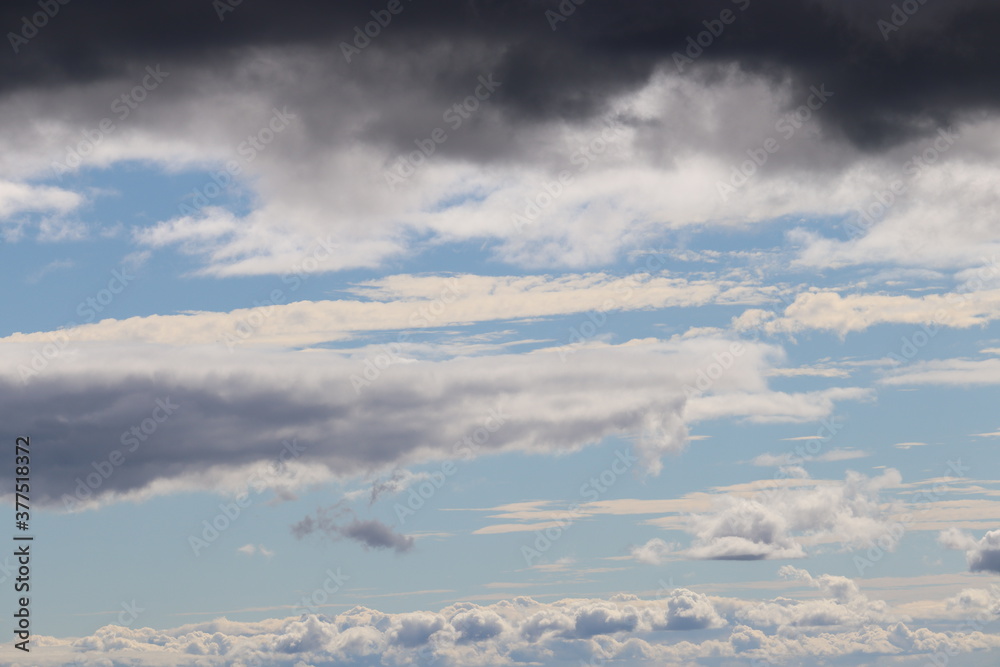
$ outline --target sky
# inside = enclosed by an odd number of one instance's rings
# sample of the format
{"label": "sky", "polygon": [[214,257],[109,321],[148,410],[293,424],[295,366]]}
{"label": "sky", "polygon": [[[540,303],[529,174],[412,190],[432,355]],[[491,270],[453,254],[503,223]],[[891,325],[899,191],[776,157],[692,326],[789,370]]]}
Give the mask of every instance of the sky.
{"label": "sky", "polygon": [[[8,622],[0,664],[11,667],[183,667],[742,665],[994,666],[1000,656],[1000,325],[1000,42],[1000,5],[986,0],[708,0],[700,3],[470,0],[342,2],[184,0],[165,4],[39,0],[0,6],[0,259],[5,283],[0,331],[0,421],[7,446],[30,437],[29,527],[15,527],[15,451],[3,474],[11,537],[32,536],[29,590],[17,592],[17,541],[0,552],[0,604]],[[13,614],[30,609],[30,653],[18,648]]]}

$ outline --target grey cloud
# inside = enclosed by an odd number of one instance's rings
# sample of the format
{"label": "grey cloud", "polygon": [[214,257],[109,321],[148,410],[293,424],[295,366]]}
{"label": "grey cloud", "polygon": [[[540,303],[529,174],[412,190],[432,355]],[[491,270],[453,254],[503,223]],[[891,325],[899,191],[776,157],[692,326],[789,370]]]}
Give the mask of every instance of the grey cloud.
{"label": "grey cloud", "polygon": [[1000,573],[1000,530],[994,530],[986,532],[983,537],[977,540],[969,534],[958,529],[952,528],[941,533],[939,537],[941,544],[947,548],[965,551],[970,572],[985,572]]}
{"label": "grey cloud", "polygon": [[406,552],[413,548],[415,541],[413,537],[395,533],[391,528],[376,520],[355,520],[339,529],[340,534],[346,537],[360,542],[368,548],[383,549],[391,548],[397,552]]}
{"label": "grey cloud", "polygon": [[392,528],[377,520],[365,520],[354,518],[345,523],[338,522],[338,518],[352,512],[338,505],[327,508],[320,508],[315,515],[306,517],[292,526],[292,534],[300,539],[315,533],[321,533],[332,539],[344,538],[356,541],[367,549],[391,549],[400,554],[409,551],[415,546],[415,538],[395,532]]}
{"label": "grey cloud", "polygon": [[[478,456],[501,451],[560,452],[599,442],[616,433],[637,436],[640,471],[656,475],[662,455],[682,450],[687,444],[686,412],[708,398],[687,400],[684,391],[713,352],[729,349],[729,340],[691,339],[680,341],[577,350],[568,364],[555,353],[462,358],[391,365],[363,391],[356,391],[350,377],[361,370],[359,362],[335,351],[239,351],[220,357],[210,348],[179,349],[153,345],[83,345],[24,382],[17,378],[18,367],[30,359],[31,345],[5,345],[9,374],[0,380],[0,417],[42,442],[33,489],[37,503],[62,506],[65,499],[110,501],[144,497],[155,481],[158,493],[199,489],[233,492],[247,487],[291,490],[333,478],[371,477],[390,469],[433,460]],[[787,419],[804,421],[825,416],[835,403],[822,396],[796,395],[797,401],[766,389],[764,375],[774,347],[747,343],[745,352],[712,389],[732,396],[754,398],[755,410],[775,410]],[[713,408],[711,417],[745,416],[746,405],[735,399],[730,409]],[[166,416],[157,404],[166,400],[176,407]],[[253,470],[265,465],[269,472],[259,481]]]}
{"label": "grey cloud", "polygon": [[[790,76],[800,91],[825,81],[847,101],[829,114],[829,120],[860,145],[877,146],[932,125],[944,123],[958,111],[995,108],[1000,95],[992,84],[1000,49],[988,28],[1000,22],[1000,8],[986,0],[965,0],[948,3],[909,3],[920,10],[895,18],[900,28],[885,34],[878,21],[892,19],[894,2],[780,0],[776,2],[629,2],[581,5],[552,31],[545,11],[559,11],[557,0],[534,3],[452,0],[432,4],[403,2],[403,9],[355,60],[360,81],[375,65],[394,71],[433,57],[433,52],[452,51],[450,64],[419,74],[439,101],[449,101],[467,85],[467,75],[489,65],[506,83],[500,103],[508,114],[529,119],[585,117],[600,112],[610,95],[641,85],[658,63],[669,63],[727,9],[737,16],[697,59],[707,76],[716,65],[731,63],[776,80]],[[353,40],[355,27],[372,20],[370,11],[383,9],[355,0],[322,6],[298,0],[276,5],[241,3],[219,20],[213,4],[195,0],[153,5],[107,0],[86,5],[67,4],[16,54],[9,50],[0,62],[0,76],[7,87],[52,87],[113,77],[136,63],[163,61],[211,68],[242,50],[325,45],[329,59],[347,67],[338,43]],[[0,25],[16,31],[39,8],[35,2],[6,3],[0,11]]]}
{"label": "grey cloud", "polygon": [[[349,382],[359,363],[332,352],[262,354],[242,353],[210,362],[194,353],[155,347],[133,354],[118,346],[106,353],[129,363],[110,365],[108,357],[89,348],[77,365],[61,368],[59,359],[26,384],[12,378],[0,381],[0,417],[47,445],[38,448],[34,499],[41,504],[59,504],[83,483],[84,496],[107,498],[144,489],[154,481],[198,480],[197,487],[223,489],[223,474],[271,461],[279,479],[282,469],[303,465],[316,474],[344,477],[366,474],[432,457],[452,458],[508,449],[555,451],[598,442],[609,434],[649,429],[651,413],[679,414],[685,402],[678,374],[696,363],[692,355],[579,351],[572,364],[563,364],[555,354],[524,357],[480,358],[392,366],[359,396]],[[682,430],[650,433],[644,449],[652,459],[685,445]],[[158,402],[167,399],[178,407],[159,424],[150,419]],[[125,460],[114,465],[106,463],[116,450]],[[617,387],[615,398],[608,400],[609,386]],[[87,488],[88,475],[97,483]],[[576,406],[567,412],[565,400]]]}

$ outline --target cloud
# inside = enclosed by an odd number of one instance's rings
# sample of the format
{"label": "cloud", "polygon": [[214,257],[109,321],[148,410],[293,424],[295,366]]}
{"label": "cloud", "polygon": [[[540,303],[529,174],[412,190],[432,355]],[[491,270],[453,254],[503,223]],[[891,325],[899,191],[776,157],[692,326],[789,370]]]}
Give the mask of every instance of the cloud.
{"label": "cloud", "polygon": [[25,282],[32,284],[37,283],[47,275],[51,273],[72,268],[76,265],[74,261],[68,260],[54,260],[36,270],[25,277]]}
{"label": "cloud", "polygon": [[[1000,639],[995,634],[976,631],[935,631],[893,613],[885,602],[868,598],[849,577],[814,574],[786,566],[780,570],[781,577],[806,584],[818,592],[804,599],[780,598],[748,600],[732,597],[714,597],[679,587],[655,599],[619,594],[610,599],[580,598],[543,603],[524,596],[483,606],[461,601],[439,610],[386,613],[360,605],[334,616],[305,616],[240,623],[225,618],[169,629],[105,626],[89,636],[70,639],[38,638],[46,647],[35,660],[38,667],[53,667],[74,662],[85,667],[96,667],[110,661],[148,667],[170,664],[184,667],[256,663],[265,667],[290,667],[336,663],[349,666],[413,663],[514,665],[528,662],[555,665],[577,665],[581,661],[604,662],[709,665],[721,660],[768,660],[773,664],[794,665],[821,658],[829,661],[868,662],[881,656],[923,659],[947,647],[950,655],[998,650]],[[988,594],[971,590],[954,599],[968,612],[978,612],[991,606]],[[5,646],[2,658],[15,649]]]}
{"label": "cloud", "polygon": [[659,538],[654,538],[643,544],[632,548],[630,552],[631,557],[638,562],[653,565],[659,565],[669,559],[669,557],[677,551],[679,546],[677,543],[668,543]]}
{"label": "cloud", "polygon": [[339,505],[335,505],[328,508],[319,508],[314,516],[307,516],[292,526],[292,532],[295,537],[301,539],[315,533],[321,533],[332,539],[346,538],[358,542],[366,549],[391,549],[398,553],[404,553],[411,550],[415,544],[415,538],[396,532],[390,527],[375,519],[365,520],[355,518],[343,523],[337,521],[344,515],[354,515],[351,511]]}
{"label": "cloud", "polygon": [[890,514],[878,499],[881,489],[898,485],[902,479],[897,471],[890,469],[873,478],[850,471],[842,483],[816,483],[814,487],[759,489],[752,497],[729,495],[717,499],[715,511],[691,516],[686,528],[694,537],[690,547],[681,554],[689,558],[716,560],[747,560],[805,558],[808,543],[835,542],[845,549],[868,546],[876,539],[888,534]]}
{"label": "cloud", "polygon": [[[599,111],[613,95],[642,85],[657,63],[672,63],[673,54],[689,47],[688,39],[706,30],[704,21],[717,18],[724,8],[735,13],[734,25],[692,65],[692,75],[706,75],[728,63],[775,78],[789,77],[798,91],[823,82],[852,102],[830,111],[826,123],[859,144],[876,148],[926,128],[934,119],[949,119],[964,110],[996,107],[997,96],[989,86],[991,71],[986,64],[997,57],[996,45],[971,27],[996,21],[996,6],[982,0],[923,7],[897,32],[892,24],[888,36],[878,22],[889,20],[893,9],[888,1],[847,7],[832,1],[813,3],[791,0],[753,7],[718,1],[692,6],[677,2],[655,7],[639,3],[577,11],[553,27],[547,11],[560,11],[555,0],[531,6],[450,1],[427,7],[409,6],[347,64],[338,44],[353,38],[351,27],[372,20],[367,3],[353,1],[319,9],[307,2],[290,2],[279,10],[268,6],[242,6],[218,17],[192,1],[155,8],[108,0],[101,11],[121,17],[112,23],[74,14],[71,8],[44,28],[47,36],[22,47],[20,57],[7,59],[0,70],[7,91],[75,82],[94,82],[128,73],[137,62],[216,62],[223,66],[237,54],[270,47],[293,52],[322,44],[333,70],[351,73],[359,82],[409,70],[416,86],[426,86],[433,98],[449,99],[463,91],[463,73],[491,71],[508,84],[500,104],[503,114],[524,122],[584,118]],[[407,64],[433,44],[450,56],[450,65],[434,75]],[[0,15],[5,25],[20,26],[22,8],[11,5]],[[841,65],[845,45],[852,45],[856,59]],[[95,41],[104,45],[100,57],[84,48]],[[940,38],[952,34],[960,37],[957,45]],[[406,134],[404,124],[394,134]],[[591,46],[602,44],[599,55]]]}
{"label": "cloud", "polygon": [[951,386],[970,386],[1000,384],[1000,359],[993,358],[982,360],[962,358],[953,358],[913,362],[907,367],[891,373],[879,381],[884,384],[890,386],[932,385]]}
{"label": "cloud", "polygon": [[[0,94],[0,116],[16,138],[0,166],[0,177],[45,178],[80,140],[80,129],[107,115],[109,104],[142,81],[147,66],[162,64],[170,73],[143,107],[83,158],[85,166],[106,167],[132,159],[171,173],[187,168],[219,173],[234,159],[240,172],[230,191],[252,191],[254,206],[248,211],[225,210],[220,201],[189,193],[185,208],[135,230],[132,239],[146,249],[173,249],[196,257],[205,276],[293,275],[380,265],[426,246],[480,240],[499,261],[523,266],[580,267],[608,264],[637,249],[647,249],[672,230],[729,228],[805,214],[838,220],[866,206],[889,173],[937,139],[936,129],[951,122],[970,146],[956,145],[908,185],[908,195],[856,243],[797,232],[800,262],[914,262],[899,240],[904,233],[924,241],[934,263],[970,269],[992,245],[996,146],[988,75],[976,65],[995,48],[964,27],[992,17],[996,9],[984,1],[965,0],[961,8],[922,7],[903,39],[886,41],[874,26],[892,5],[843,8],[837,3],[785,0],[769,7],[754,5],[689,69],[680,73],[673,59],[729,1],[695,8],[676,2],[654,9],[637,4],[575,13],[571,29],[550,31],[542,6],[455,2],[403,12],[353,63],[345,62],[339,44],[370,17],[371,8],[351,3],[321,12],[299,6],[280,12],[244,7],[209,33],[188,34],[175,45],[159,32],[140,47],[143,31],[95,24],[88,38],[108,45],[104,57],[85,65],[41,43],[75,43],[54,18],[17,60],[16,75],[36,74]],[[781,137],[781,147],[754,176],[754,185],[724,199],[718,190],[767,138]],[[163,16],[111,3],[120,20],[161,27],[204,21],[203,7],[170,9]],[[449,136],[404,184],[390,190],[385,179],[438,127]],[[442,118],[451,106],[475,93],[482,75],[503,82],[469,119],[453,129]],[[292,118],[276,139],[248,159],[239,146],[267,125],[275,109]],[[827,103],[787,139],[777,129],[820,88],[834,92]],[[513,223],[553,186],[564,171],[571,178],[526,227]],[[962,34],[963,47],[954,47],[930,34]],[[925,38],[935,54],[934,66],[913,74],[926,57]],[[961,81],[937,73],[950,56]],[[905,95],[884,93],[888,82],[906,81]],[[849,69],[823,64],[845,62],[844,44],[852,44]],[[200,113],[205,107],[230,109],[225,117]],[[956,190],[969,205],[953,206]]]}
{"label": "cloud", "polygon": [[[843,336],[849,333],[861,331],[880,324],[913,324],[921,337],[935,336],[940,326],[963,328],[986,324],[1000,318],[1000,290],[993,289],[966,293],[957,292],[919,296],[876,294],[842,294],[831,291],[817,291],[798,294],[795,299],[785,310],[782,316],[766,323],[764,329],[774,332],[798,332],[808,330],[827,330]],[[919,348],[911,343],[914,353]]]}
{"label": "cloud", "polygon": [[927,443],[919,442],[900,442],[893,445],[894,448],[906,450],[910,449],[914,447],[918,447],[927,446]]}
{"label": "cloud", "polygon": [[768,453],[760,454],[750,461],[754,466],[773,467],[786,466],[810,461],[831,462],[850,460],[868,457],[871,453],[855,449],[846,449],[836,448],[815,456],[806,454],[800,455],[790,452],[777,455]]}
{"label": "cloud", "polygon": [[[287,492],[329,479],[368,476],[417,463],[511,451],[554,453],[577,449],[619,434],[636,435],[642,472],[656,474],[661,456],[685,448],[687,424],[701,419],[764,416],[786,422],[826,418],[838,400],[855,398],[861,390],[837,389],[802,395],[767,391],[764,375],[770,360],[781,353],[771,345],[750,344],[705,396],[688,399],[683,388],[695,382],[700,368],[732,343],[724,339],[692,339],[669,342],[647,341],[575,351],[571,364],[552,352],[453,359],[389,365],[368,386],[358,387],[351,381],[364,367],[336,350],[242,351],[220,356],[217,348],[72,344],[23,381],[17,375],[32,367],[33,346],[3,345],[6,373],[0,384],[3,410],[48,444],[40,456],[35,490],[37,503],[75,507],[191,490],[213,490],[225,493],[280,488]],[[44,405],[64,405],[59,420],[52,420]],[[108,460],[118,450],[126,462],[116,466]],[[476,436],[475,448],[464,440]],[[451,400],[457,391],[465,400]],[[272,470],[261,476],[261,465]]]}
{"label": "cloud", "polygon": [[274,552],[268,549],[263,545],[256,545],[249,543],[237,548],[237,552],[248,556],[252,556],[258,553],[265,558],[269,559],[274,556]]}
{"label": "cloud", "polygon": [[396,533],[389,527],[376,520],[356,520],[338,529],[341,535],[359,542],[367,548],[380,549],[390,548],[399,553],[406,552],[413,548],[415,541],[413,537]]}
{"label": "cloud", "polygon": [[[260,306],[224,312],[199,311],[172,315],[137,316],[122,320],[106,319],[99,322],[64,328],[61,332],[78,342],[146,342],[177,345],[219,344],[237,348],[259,346],[277,347],[302,346],[350,339],[372,331],[397,330],[413,331],[459,324],[575,314],[599,311],[600,317],[618,311],[720,304],[753,303],[765,300],[776,290],[730,280],[691,280],[666,274],[635,274],[621,277],[603,273],[519,276],[440,275],[395,275],[354,286],[351,291],[364,299],[284,302],[294,295],[295,282],[277,289],[281,296],[265,298]],[[53,332],[16,333],[0,341],[14,343],[50,342]]]}
{"label": "cloud", "polygon": [[970,572],[987,572],[1000,573],[1000,530],[993,530],[986,532],[982,538],[977,540],[969,534],[956,528],[951,528],[940,533],[939,538],[940,543],[948,549],[965,550]]}
{"label": "cloud", "polygon": [[0,219],[5,219],[27,212],[46,212],[60,214],[65,214],[79,207],[84,201],[84,197],[74,192],[53,186],[44,186],[0,180]]}

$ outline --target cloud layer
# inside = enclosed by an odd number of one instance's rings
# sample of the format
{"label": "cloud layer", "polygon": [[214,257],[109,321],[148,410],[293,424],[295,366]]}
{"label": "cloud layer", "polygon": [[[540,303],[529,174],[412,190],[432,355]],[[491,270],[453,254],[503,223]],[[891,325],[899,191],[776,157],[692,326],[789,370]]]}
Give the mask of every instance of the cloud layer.
{"label": "cloud layer", "polygon": [[753,601],[730,597],[711,597],[683,588],[662,591],[660,597],[651,599],[625,594],[608,599],[568,599],[546,604],[525,596],[484,606],[461,601],[440,610],[389,614],[360,606],[332,617],[310,615],[245,624],[224,619],[167,630],[105,626],[91,636],[68,640],[39,638],[38,667],[52,667],[72,661],[84,666],[127,663],[141,667],[169,665],[207,667],[217,665],[284,667],[327,664],[362,665],[440,664],[445,665],[510,665],[540,662],[551,665],[577,665],[582,661],[618,661],[624,664],[715,664],[719,658],[768,660],[770,664],[793,665],[818,657],[850,660],[852,665],[884,656],[923,658],[947,649],[949,655],[1000,648],[997,635],[983,633],[990,621],[981,604],[992,598],[990,591],[970,589],[954,600],[969,616],[961,632],[909,628],[909,620],[893,613],[883,601],[869,599],[850,578],[828,575],[814,576],[803,570],[785,567],[781,575],[816,588],[821,597],[804,600],[780,598]]}
{"label": "cloud layer", "polygon": [[[577,350],[569,364],[556,352],[464,358],[388,365],[362,386],[351,380],[365,368],[343,354],[327,350],[241,352],[219,358],[218,348],[79,345],[70,348],[26,384],[12,375],[33,353],[28,346],[5,346],[12,371],[0,386],[4,409],[35,436],[49,443],[38,454],[37,502],[56,503],[74,496],[76,507],[98,498],[107,500],[189,489],[244,490],[251,486],[294,487],[331,478],[368,474],[418,462],[516,450],[539,453],[573,450],[614,435],[638,436],[637,453],[647,474],[659,471],[661,455],[682,450],[687,441],[687,423],[703,419],[729,417],[774,421],[808,421],[828,416],[837,401],[865,398],[863,389],[840,388],[797,394],[770,391],[766,379],[767,367],[782,353],[770,345],[748,343],[706,391],[690,395],[701,373],[731,349],[732,341],[716,338],[694,338],[670,342],[640,341],[630,344]],[[264,464],[273,470],[262,478],[255,470]]]}

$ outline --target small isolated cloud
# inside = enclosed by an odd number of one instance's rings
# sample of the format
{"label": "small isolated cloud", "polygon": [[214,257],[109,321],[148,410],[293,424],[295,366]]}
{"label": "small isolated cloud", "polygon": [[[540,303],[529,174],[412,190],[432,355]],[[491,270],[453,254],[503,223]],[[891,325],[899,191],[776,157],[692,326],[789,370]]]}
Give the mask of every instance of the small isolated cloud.
{"label": "small isolated cloud", "polygon": [[353,518],[345,523],[338,522],[339,518],[348,515],[353,516],[354,513],[338,504],[328,508],[320,508],[314,516],[308,516],[292,526],[292,534],[300,539],[314,533],[321,533],[334,540],[344,538],[356,541],[366,549],[391,549],[399,553],[409,552],[415,545],[415,539],[411,536],[395,532],[391,527],[375,519],[365,520]]}
{"label": "small isolated cloud", "polygon": [[775,377],[799,377],[804,376],[834,378],[846,378],[850,376],[850,372],[846,370],[835,368],[813,367],[808,367],[786,368],[776,368],[771,370],[769,374]]}
{"label": "small isolated cloud", "polygon": [[983,433],[974,434],[970,434],[974,437],[980,437],[987,438],[1000,437],[1000,430],[996,431]]}
{"label": "small isolated cloud", "polygon": [[37,283],[50,273],[66,270],[74,267],[76,263],[71,260],[55,260],[43,266],[25,277],[25,282],[29,284],[33,284]]}
{"label": "small isolated cloud", "polygon": [[806,455],[800,456],[792,452],[788,452],[781,454],[775,454],[767,453],[759,455],[751,460],[752,465],[766,467],[778,467],[798,464],[809,461],[832,462],[857,459],[867,457],[871,453],[856,449],[834,449],[816,456]]}
{"label": "small isolated cloud", "polygon": [[641,563],[653,565],[659,565],[666,561],[671,554],[675,554],[679,549],[679,545],[673,542],[669,543],[659,538],[653,538],[644,544],[639,546],[634,546],[631,550],[630,554],[632,558]]}
{"label": "small isolated cloud", "polygon": [[547,572],[564,572],[569,571],[576,561],[573,557],[562,557],[553,562],[541,562],[531,565],[531,569]]}
{"label": "small isolated cloud", "polygon": [[906,450],[914,447],[918,447],[927,446],[928,443],[920,442],[904,442],[900,443],[897,443],[893,445],[896,448]]}
{"label": "small isolated cloud", "polygon": [[415,541],[413,537],[397,533],[388,526],[376,520],[355,520],[340,529],[340,533],[345,537],[358,541],[367,548],[380,549],[393,549],[400,553],[408,551],[413,548]]}
{"label": "small isolated cloud", "polygon": [[380,479],[373,482],[369,499],[369,504],[373,504],[381,497],[385,495],[395,495],[405,490],[417,482],[422,481],[431,477],[429,473],[414,473],[405,469],[401,469],[393,472],[391,476],[385,479]]}
{"label": "small isolated cloud", "polygon": [[989,531],[980,539],[976,540],[972,535],[957,528],[951,528],[939,534],[939,541],[945,548],[965,551],[970,572],[985,572],[1000,573],[1000,529]]}
{"label": "small isolated cloud", "polygon": [[274,556],[274,552],[268,549],[263,545],[256,545],[249,543],[237,548],[237,552],[249,556],[254,556],[255,554],[259,554],[268,559]]}

